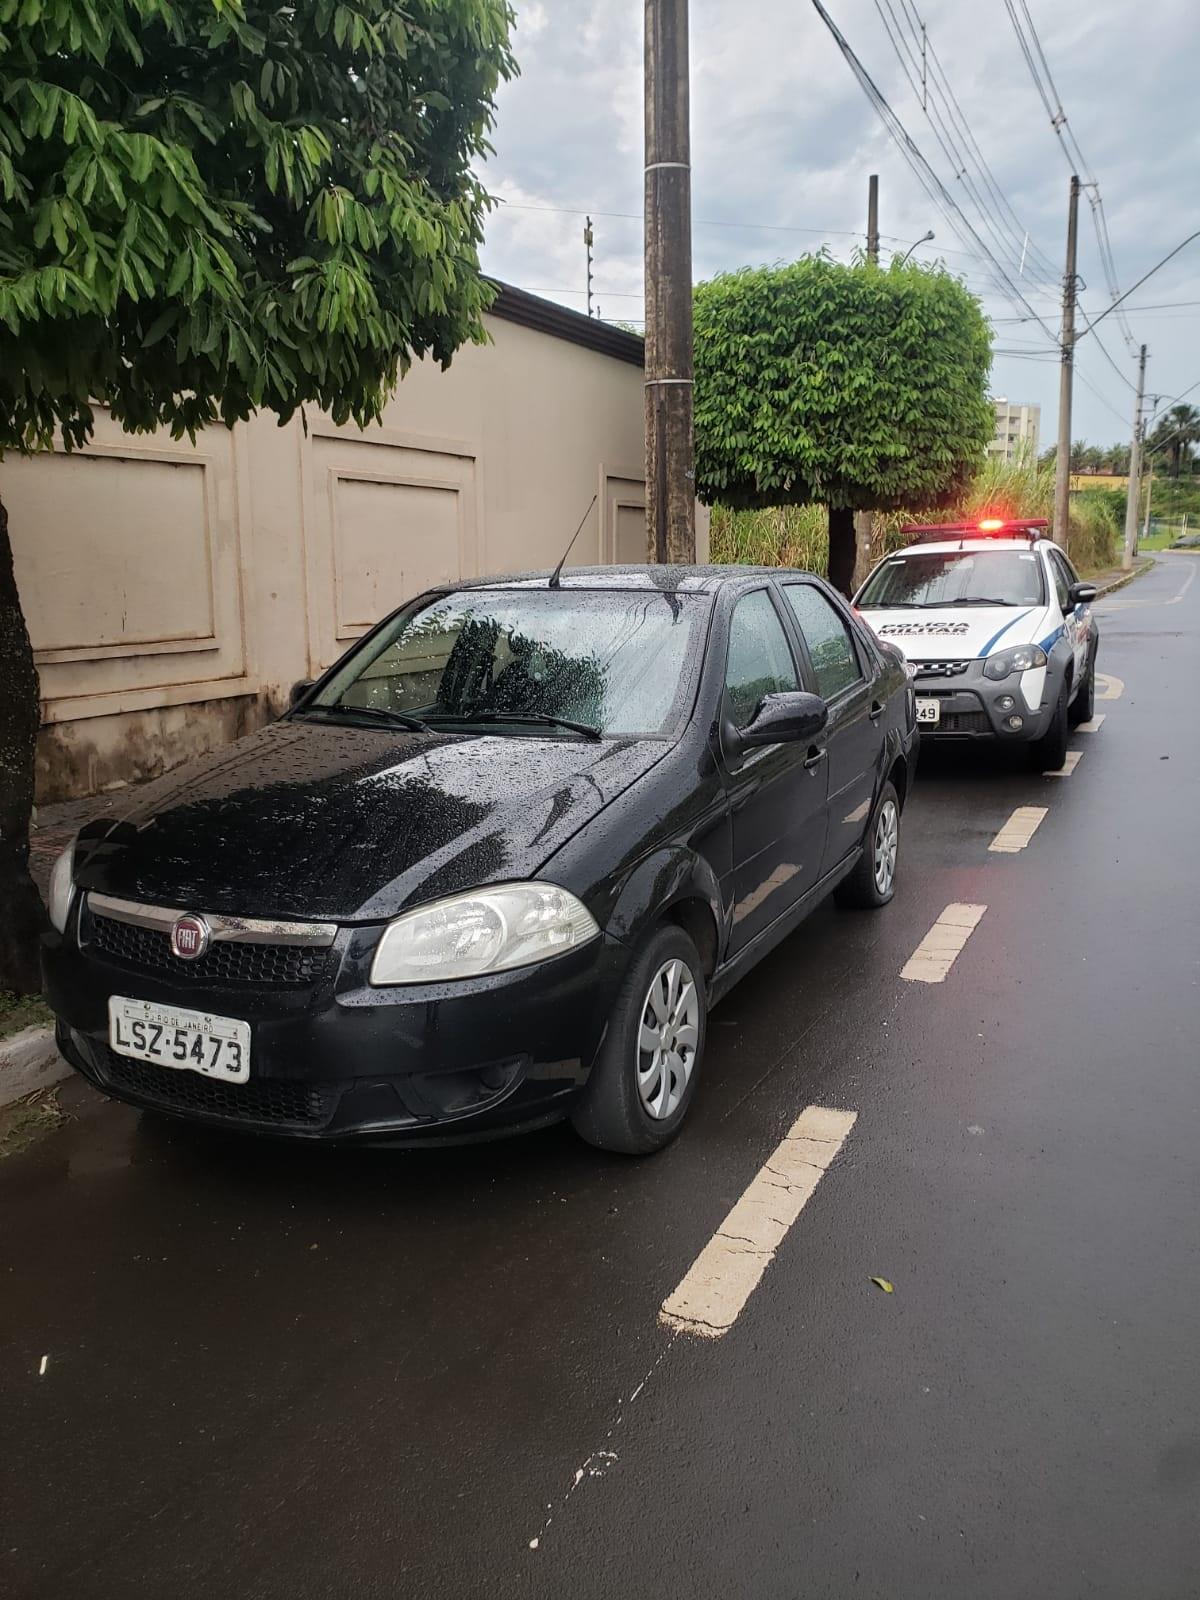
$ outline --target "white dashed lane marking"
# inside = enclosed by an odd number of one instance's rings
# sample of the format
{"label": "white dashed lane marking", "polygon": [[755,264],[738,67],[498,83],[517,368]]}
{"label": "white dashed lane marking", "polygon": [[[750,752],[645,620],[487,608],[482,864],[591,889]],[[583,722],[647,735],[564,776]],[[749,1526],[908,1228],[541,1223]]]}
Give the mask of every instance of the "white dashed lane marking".
{"label": "white dashed lane marking", "polygon": [[1048,813],[1048,809],[1043,807],[1018,807],[989,845],[989,851],[1000,853],[1017,853],[1025,848]]}
{"label": "white dashed lane marking", "polygon": [[905,980],[939,984],[945,979],[962,949],[987,908],[983,905],[953,903],[944,910],[902,970],[901,977]]}
{"label": "white dashed lane marking", "polygon": [[856,1113],[809,1105],[765,1163],[660,1310],[660,1322],[673,1330],[713,1339],[723,1336],[733,1325],[791,1227],[845,1141],[856,1119]]}
{"label": "white dashed lane marking", "polygon": [[1120,698],[1124,691],[1124,681],[1114,676],[1097,672],[1095,676],[1096,685],[1095,698],[1102,700],[1115,700]]}
{"label": "white dashed lane marking", "polygon": [[1062,769],[1058,771],[1046,772],[1043,776],[1055,778],[1065,778],[1071,776],[1081,760],[1082,751],[1067,751]]}
{"label": "white dashed lane marking", "polygon": [[1093,733],[1098,732],[1105,719],[1105,713],[1100,713],[1093,716],[1090,720],[1078,724],[1075,731],[1079,733]]}

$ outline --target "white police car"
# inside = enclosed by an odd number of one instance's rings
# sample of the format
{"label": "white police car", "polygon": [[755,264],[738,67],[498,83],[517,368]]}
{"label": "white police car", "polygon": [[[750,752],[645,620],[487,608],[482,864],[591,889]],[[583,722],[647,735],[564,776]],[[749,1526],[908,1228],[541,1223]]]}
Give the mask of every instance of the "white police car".
{"label": "white police car", "polygon": [[855,606],[879,637],[901,647],[913,670],[917,721],[924,735],[952,739],[988,738],[1026,743],[1035,768],[1050,771],[1063,767],[1069,728],[1093,715],[1098,630],[1089,606],[1098,593],[1094,585],[1081,581],[1062,550],[1044,536],[1046,521],[986,519],[978,523],[907,527],[915,542],[881,561],[855,596]]}

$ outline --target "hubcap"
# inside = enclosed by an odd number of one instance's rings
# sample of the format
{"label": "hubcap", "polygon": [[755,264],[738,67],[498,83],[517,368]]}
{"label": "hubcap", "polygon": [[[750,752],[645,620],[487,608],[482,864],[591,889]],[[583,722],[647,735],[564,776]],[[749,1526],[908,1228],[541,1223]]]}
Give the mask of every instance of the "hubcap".
{"label": "hubcap", "polygon": [[874,843],[874,877],[877,890],[881,895],[889,894],[894,880],[898,847],[898,814],[895,802],[888,798],[881,808],[876,823]]}
{"label": "hubcap", "polygon": [[648,1115],[657,1121],[670,1117],[679,1106],[695,1064],[699,1035],[699,1000],[693,975],[683,961],[673,958],[660,967],[649,986],[640,1020],[636,1059],[636,1074],[639,1097]]}

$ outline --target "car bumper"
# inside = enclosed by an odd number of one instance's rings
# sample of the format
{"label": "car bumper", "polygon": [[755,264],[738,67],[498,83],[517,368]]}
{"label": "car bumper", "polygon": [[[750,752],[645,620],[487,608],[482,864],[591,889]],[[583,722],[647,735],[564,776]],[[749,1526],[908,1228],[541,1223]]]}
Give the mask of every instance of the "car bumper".
{"label": "car bumper", "polygon": [[[82,1075],[111,1097],[193,1121],[306,1140],[424,1143],[490,1136],[561,1119],[587,1081],[629,956],[626,947],[607,936],[541,965],[459,983],[372,990],[364,980],[378,930],[342,930],[330,957],[328,974],[307,988],[277,991],[188,981],[99,958],[74,936],[80,918],[74,913],[69,936],[48,935],[43,942],[43,977],[61,1052]],[[246,1021],[251,1028],[250,1079],[243,1084],[208,1078],[194,1071],[143,1063],[113,1052],[108,1043],[108,999],[115,994]]]}
{"label": "car bumper", "polygon": [[[912,686],[918,700],[937,699],[940,719],[936,725],[918,725],[923,740],[945,741],[981,739],[995,739],[1009,743],[1027,743],[1043,736],[1051,722],[1062,676],[1051,669],[1013,675],[997,682],[983,676],[981,661],[971,661],[965,671],[952,676],[922,674],[920,661],[912,663],[918,670]],[[1012,718],[1019,718],[1020,726],[1012,727]],[[1039,691],[1031,693],[1035,684],[1024,680],[1035,680]]]}

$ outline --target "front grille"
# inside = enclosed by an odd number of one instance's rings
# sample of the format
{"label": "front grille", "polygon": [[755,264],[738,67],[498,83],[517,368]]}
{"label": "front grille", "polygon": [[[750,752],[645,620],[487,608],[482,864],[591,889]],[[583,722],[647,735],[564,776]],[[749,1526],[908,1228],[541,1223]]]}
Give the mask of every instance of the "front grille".
{"label": "front grille", "polygon": [[323,1086],[283,1080],[252,1079],[243,1084],[217,1082],[190,1071],[172,1069],[131,1060],[93,1042],[91,1052],[99,1061],[103,1075],[116,1091],[126,1091],[148,1104],[182,1112],[198,1112],[241,1122],[320,1129],[329,1123],[336,1105],[336,1091]]}
{"label": "front grille", "polygon": [[199,959],[183,960],[173,954],[168,932],[140,927],[92,912],[87,919],[85,932],[88,946],[106,959],[133,969],[162,973],[174,979],[202,984],[250,984],[266,988],[297,987],[314,984],[328,968],[329,949],[232,941],[215,941]]}
{"label": "front grille", "polygon": [[936,732],[986,733],[991,731],[991,724],[985,711],[967,711],[965,712],[943,712],[936,727],[929,731]]}
{"label": "front grille", "polygon": [[969,660],[963,661],[942,661],[914,662],[917,678],[934,677],[950,677],[959,676],[966,673],[971,665]]}

